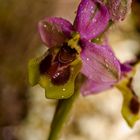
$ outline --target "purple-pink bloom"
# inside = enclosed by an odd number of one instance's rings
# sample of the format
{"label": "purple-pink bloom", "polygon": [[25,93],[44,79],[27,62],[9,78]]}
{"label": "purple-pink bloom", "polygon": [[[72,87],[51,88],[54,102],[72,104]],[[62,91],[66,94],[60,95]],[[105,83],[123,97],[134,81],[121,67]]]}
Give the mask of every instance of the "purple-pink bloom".
{"label": "purple-pink bloom", "polygon": [[111,17],[113,21],[119,21],[124,20],[126,16],[131,9],[131,4],[132,0],[109,0],[108,3],[109,10]]}
{"label": "purple-pink bloom", "polygon": [[[111,87],[120,79],[121,75],[121,67],[119,62],[112,51],[107,44],[97,44],[91,41],[96,38],[103,33],[109,24],[110,16],[108,9],[101,1],[97,0],[82,0],[78,8],[76,17],[73,25],[68,21],[62,18],[54,17],[42,19],[39,23],[39,32],[42,40],[44,44],[45,44],[51,49],[59,46],[61,48],[59,53],[56,55],[53,65],[49,65],[48,73],[52,73],[50,69],[54,71],[55,67],[57,70],[58,65],[62,65],[63,67],[60,66],[61,71],[63,68],[67,69],[70,63],[75,59],[77,54],[80,55],[82,62],[82,66],[81,73],[85,75],[87,79],[81,88],[82,95],[87,95],[92,93],[96,93],[102,91]],[[73,33],[76,33],[80,35],[78,42],[81,51],[79,52],[75,49],[69,49],[74,47],[67,45],[67,41],[73,38]],[[59,64],[55,61],[58,59]],[[59,56],[60,53],[60,58]]]}

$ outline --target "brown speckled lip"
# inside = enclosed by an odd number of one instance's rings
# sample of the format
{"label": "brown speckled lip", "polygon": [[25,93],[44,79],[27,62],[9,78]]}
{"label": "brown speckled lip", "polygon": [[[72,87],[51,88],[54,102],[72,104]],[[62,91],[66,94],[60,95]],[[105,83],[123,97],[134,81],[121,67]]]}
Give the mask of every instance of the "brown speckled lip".
{"label": "brown speckled lip", "polygon": [[77,53],[75,49],[72,49],[68,46],[66,45],[62,47],[59,52],[58,56],[58,60],[60,63],[64,63],[64,64],[72,62],[74,59],[75,61],[76,56],[76,52]]}
{"label": "brown speckled lip", "polygon": [[41,62],[39,66],[39,70],[41,74],[45,74],[48,70],[51,65],[51,63],[53,56],[50,54],[48,54]]}
{"label": "brown speckled lip", "polygon": [[49,76],[51,80],[51,82],[55,85],[63,85],[69,80],[71,72],[70,71],[70,63],[74,61],[76,58],[77,53],[76,50],[71,48],[65,43],[60,49],[57,53],[54,51],[49,51],[48,49],[48,53],[47,55],[40,63],[39,68],[40,74],[44,74]]}
{"label": "brown speckled lip", "polygon": [[137,114],[138,113],[140,108],[140,104],[134,90],[133,89],[132,84],[133,78],[130,78],[128,83],[127,86],[131,91],[133,95],[132,99],[130,100],[129,107],[130,111],[134,114]]}
{"label": "brown speckled lip", "polygon": [[140,104],[137,98],[135,97],[133,97],[130,102],[129,107],[130,109],[133,114],[138,114],[140,108]]}
{"label": "brown speckled lip", "polygon": [[52,76],[51,81],[54,85],[63,85],[69,80],[70,76],[70,66],[69,66],[65,68],[64,68],[61,70],[59,70]]}

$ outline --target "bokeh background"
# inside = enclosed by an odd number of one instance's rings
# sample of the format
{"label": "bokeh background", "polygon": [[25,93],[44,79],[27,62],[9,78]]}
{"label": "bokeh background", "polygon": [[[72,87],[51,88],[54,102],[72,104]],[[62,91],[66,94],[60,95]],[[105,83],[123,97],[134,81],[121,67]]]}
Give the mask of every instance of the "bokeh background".
{"label": "bokeh background", "polygon": [[[0,0],[0,140],[46,140],[55,108],[56,102],[55,100],[50,100],[45,98],[44,90],[37,86],[31,88],[28,82],[27,67],[28,60],[34,57],[41,52],[43,47],[37,30],[37,24],[39,20],[46,16],[54,16],[63,17],[73,22],[78,4],[81,0],[36,0],[38,1],[30,0]],[[137,123],[133,129],[130,129],[122,117],[120,112],[122,103],[122,97],[120,92],[115,88],[99,94],[86,97],[80,96],[73,107],[70,118],[62,134],[61,140],[140,140],[140,122]],[[133,0],[132,13],[124,22],[114,24],[109,33],[109,41],[116,55],[120,60],[122,62],[133,59],[140,55],[140,0]],[[133,84],[136,93],[140,96],[140,73],[138,68]]]}

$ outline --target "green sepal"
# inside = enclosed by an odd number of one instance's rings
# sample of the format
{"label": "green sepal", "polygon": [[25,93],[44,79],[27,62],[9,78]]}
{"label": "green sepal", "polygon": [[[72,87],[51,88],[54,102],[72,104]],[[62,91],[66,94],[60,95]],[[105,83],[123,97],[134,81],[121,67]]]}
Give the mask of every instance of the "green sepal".
{"label": "green sepal", "polygon": [[28,77],[30,85],[34,86],[35,85],[38,83],[40,76],[39,69],[39,65],[40,61],[37,57],[36,59],[31,59],[28,64]]}
{"label": "green sepal", "polygon": [[39,65],[41,61],[45,58],[47,53],[44,53],[44,55],[34,58],[30,60],[29,59],[28,68],[28,79],[31,86],[33,86],[39,83],[40,79],[40,75],[41,77],[39,70]]}
{"label": "green sepal", "polygon": [[45,87],[45,94],[46,98],[53,99],[64,99],[68,98],[73,95],[74,91],[74,85],[75,79],[78,74],[79,73],[82,66],[82,63],[80,58],[78,58],[70,64],[70,70],[71,72],[70,77],[68,81],[68,82],[63,85],[55,85],[52,83],[50,78],[46,75],[42,75],[41,74],[39,83],[44,89]]}
{"label": "green sepal", "polygon": [[123,96],[123,102],[121,111],[122,115],[126,121],[129,126],[132,127],[135,125],[136,121],[140,119],[140,117],[139,110],[137,113],[133,113],[133,112],[130,108],[130,103],[134,97],[135,99],[136,97],[136,95],[134,95],[132,90],[128,85],[130,79],[128,78],[122,81],[116,86],[121,92]]}

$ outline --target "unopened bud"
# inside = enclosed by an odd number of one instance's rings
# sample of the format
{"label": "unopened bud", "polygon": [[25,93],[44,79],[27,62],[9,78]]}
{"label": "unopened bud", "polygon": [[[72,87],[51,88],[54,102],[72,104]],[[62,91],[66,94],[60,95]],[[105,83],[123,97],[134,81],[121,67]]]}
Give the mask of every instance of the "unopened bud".
{"label": "unopened bud", "polygon": [[110,14],[113,21],[120,21],[124,20],[127,15],[130,11],[131,10],[131,6],[132,0],[108,0],[108,5]]}

